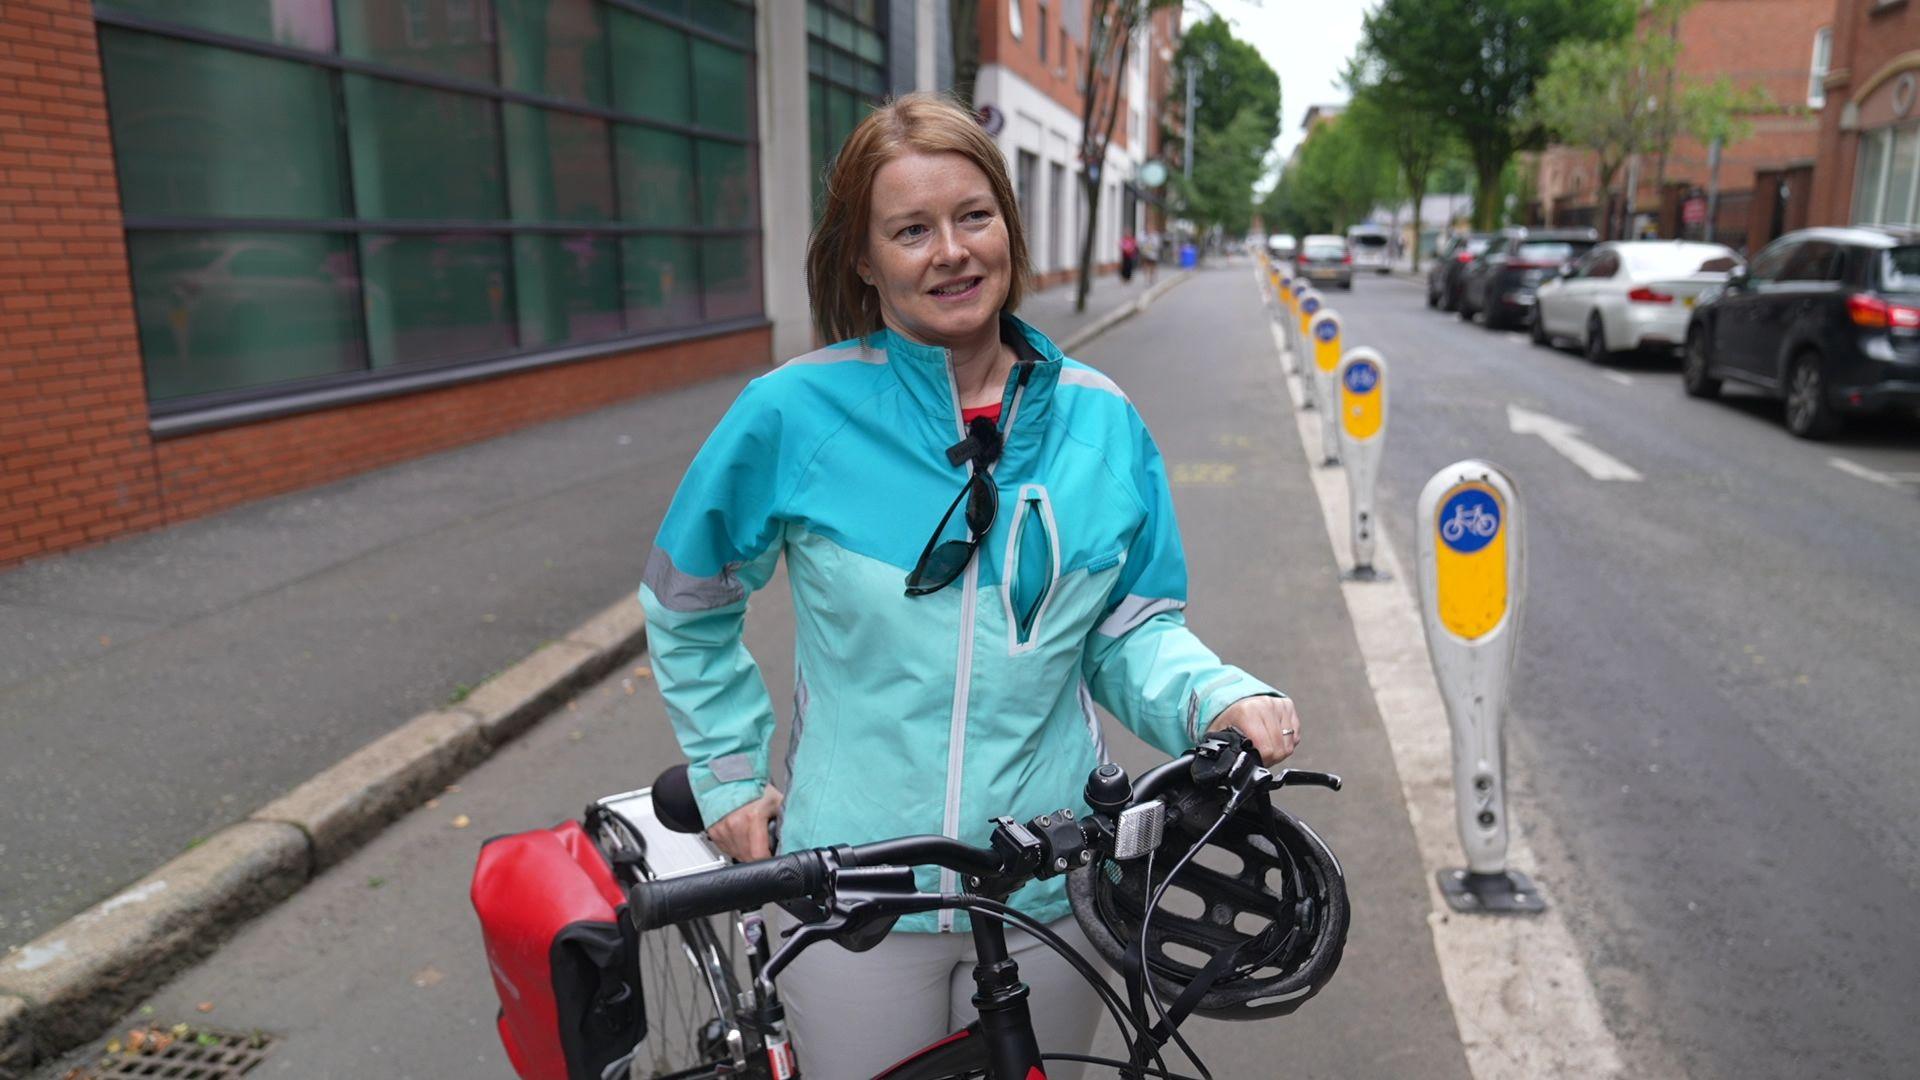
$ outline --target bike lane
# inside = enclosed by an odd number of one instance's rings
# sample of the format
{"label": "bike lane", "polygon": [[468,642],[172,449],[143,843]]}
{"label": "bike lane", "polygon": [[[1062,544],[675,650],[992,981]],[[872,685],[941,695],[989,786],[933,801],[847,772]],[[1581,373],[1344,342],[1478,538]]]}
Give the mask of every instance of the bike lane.
{"label": "bike lane", "polygon": [[[1427,928],[1429,904],[1391,755],[1360,661],[1308,474],[1273,370],[1266,316],[1241,264],[1208,269],[1076,354],[1116,378],[1145,415],[1167,460],[1192,574],[1190,622],[1214,650],[1294,694],[1306,723],[1299,765],[1342,773],[1345,791],[1289,793],[1288,805],[1327,837],[1344,864],[1354,905],[1353,930],[1341,970],[1326,992],[1290,1019],[1248,1025],[1192,1020],[1184,1029],[1217,1076],[1465,1077],[1468,1073]],[[573,818],[595,796],[641,786],[678,754],[644,656],[617,671],[339,865],[134,1011],[114,1030],[179,1023],[245,1032],[258,1029],[279,1039],[259,1074],[326,1078],[510,1076],[493,1027],[496,1003],[466,892],[480,840]],[[782,577],[755,596],[747,637],[782,715],[773,758],[781,758],[791,686],[791,608]],[[1109,720],[1110,746],[1131,771],[1160,758]],[[42,1072],[55,1078],[90,1055],[77,1055]],[[1112,1032],[1103,1027],[1100,1051],[1118,1050]]]}

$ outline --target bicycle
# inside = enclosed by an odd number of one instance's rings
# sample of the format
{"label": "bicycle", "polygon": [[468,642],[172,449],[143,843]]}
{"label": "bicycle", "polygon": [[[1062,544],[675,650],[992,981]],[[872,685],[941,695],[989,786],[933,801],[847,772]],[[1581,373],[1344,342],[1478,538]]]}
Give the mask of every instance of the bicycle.
{"label": "bicycle", "polygon": [[[1342,786],[1334,774],[1264,767],[1246,737],[1232,730],[1210,734],[1191,751],[1131,781],[1117,765],[1102,765],[1088,777],[1088,818],[1064,809],[1023,822],[998,817],[986,848],[936,835],[793,852],[762,861],[660,876],[640,870],[630,885],[628,913],[642,940],[668,929],[685,941],[710,942],[709,918],[726,917],[742,930],[750,979],[744,987],[702,961],[717,1024],[688,1068],[669,1074],[674,1080],[713,1077],[789,1080],[800,1076],[776,986],[779,974],[805,949],[831,939],[855,949],[877,942],[902,915],[945,909],[969,911],[979,963],[974,971],[978,1020],[885,1070],[874,1080],[1043,1080],[1048,1059],[1112,1066],[1124,1077],[1191,1079],[1168,1069],[1162,1049],[1171,1040],[1206,1080],[1207,1067],[1177,1029],[1189,1014],[1248,1019],[1289,1014],[1324,986],[1338,964],[1349,924],[1344,882],[1337,860],[1316,833],[1272,805],[1266,793],[1293,785]],[[1129,1061],[1041,1051],[1027,1006],[1028,990],[1007,950],[1004,926],[1018,925],[1055,949],[1093,986],[1128,1044]],[[1084,956],[1004,900],[1028,882],[1067,874],[1075,912],[1100,958],[1126,975],[1126,1002]],[[646,790],[654,822],[685,832],[700,828],[682,765]],[[912,868],[938,865],[962,874],[967,891],[941,895],[917,892]],[[754,908],[779,903],[801,920],[776,953]],[[1163,912],[1161,903],[1173,888],[1200,894],[1207,902],[1198,918]],[[1226,872],[1194,860],[1209,846],[1226,846],[1241,866]],[[1155,872],[1154,854],[1190,837],[1174,864]],[[1175,958],[1168,945],[1209,956],[1200,967]],[[1267,921],[1256,936],[1234,926],[1249,913]],[[643,851],[652,837],[630,829]]]}

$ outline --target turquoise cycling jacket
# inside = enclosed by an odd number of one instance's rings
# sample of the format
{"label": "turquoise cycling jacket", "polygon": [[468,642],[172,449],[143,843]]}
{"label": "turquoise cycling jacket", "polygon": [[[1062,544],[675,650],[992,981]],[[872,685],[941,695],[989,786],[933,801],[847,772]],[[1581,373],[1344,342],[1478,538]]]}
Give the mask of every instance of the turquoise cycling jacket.
{"label": "turquoise cycling jacket", "polygon": [[[641,585],[653,671],[691,769],[692,788],[709,823],[759,796],[769,781],[774,714],[767,689],[741,638],[750,593],[766,584],[784,552],[796,620],[795,689],[781,845],[786,850],[935,833],[985,845],[997,815],[1023,820],[1067,806],[1082,814],[1085,778],[1106,757],[1096,701],[1152,745],[1178,755],[1233,701],[1276,691],[1217,658],[1185,625],[1186,569],[1162,460],[1137,411],[1111,379],[1067,357],[1041,333],[1007,315],[1002,333],[1018,354],[1002,399],[1003,454],[991,470],[1001,501],[993,528],[960,579],[938,593],[909,598],[904,583],[931,531],[970,473],[946,454],[965,434],[949,353],[885,330],[798,357],[749,383],[695,457],[663,521]],[[1062,879],[1030,884],[1012,902],[1043,921],[1069,914]],[[903,918],[902,930],[964,930],[965,914],[942,912]],[[922,868],[922,890],[958,891],[953,872]]]}

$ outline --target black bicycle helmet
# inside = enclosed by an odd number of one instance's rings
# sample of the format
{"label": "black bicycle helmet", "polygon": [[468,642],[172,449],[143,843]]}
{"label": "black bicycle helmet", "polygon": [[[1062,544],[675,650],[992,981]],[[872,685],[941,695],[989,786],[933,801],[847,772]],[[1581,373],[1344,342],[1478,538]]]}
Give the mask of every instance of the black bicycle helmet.
{"label": "black bicycle helmet", "polygon": [[[1143,965],[1163,1003],[1171,1007],[1207,971],[1213,977],[1187,1009],[1214,1019],[1243,1020],[1289,1015],[1326,985],[1340,962],[1349,926],[1349,908],[1342,870],[1332,851],[1311,828],[1272,805],[1265,791],[1249,797],[1180,871],[1150,923]],[[1219,820],[1228,798],[1224,791],[1203,791],[1188,784],[1163,796],[1167,805],[1164,832],[1152,859],[1100,860],[1069,875],[1068,890],[1074,914],[1093,947],[1119,972],[1135,971],[1142,915],[1152,895],[1193,845]],[[1224,853],[1237,869],[1219,869]],[[1200,908],[1200,916],[1180,914]]]}

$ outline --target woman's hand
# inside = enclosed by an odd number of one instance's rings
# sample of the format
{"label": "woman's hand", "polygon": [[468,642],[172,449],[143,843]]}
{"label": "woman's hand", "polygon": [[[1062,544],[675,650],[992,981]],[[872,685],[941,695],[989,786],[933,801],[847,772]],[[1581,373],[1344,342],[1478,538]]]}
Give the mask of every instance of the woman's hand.
{"label": "woman's hand", "polygon": [[1207,731],[1218,731],[1230,727],[1236,728],[1250,740],[1261,755],[1263,764],[1269,767],[1289,757],[1299,745],[1301,734],[1301,726],[1292,699],[1265,695],[1243,698],[1224,710],[1209,727]]}
{"label": "woman's hand", "polygon": [[772,857],[769,824],[778,817],[784,802],[784,795],[776,788],[768,784],[760,797],[732,811],[707,830],[708,837],[727,855],[738,861],[752,861]]}

